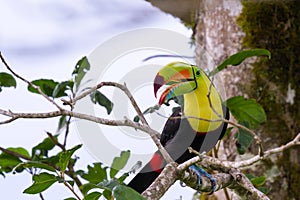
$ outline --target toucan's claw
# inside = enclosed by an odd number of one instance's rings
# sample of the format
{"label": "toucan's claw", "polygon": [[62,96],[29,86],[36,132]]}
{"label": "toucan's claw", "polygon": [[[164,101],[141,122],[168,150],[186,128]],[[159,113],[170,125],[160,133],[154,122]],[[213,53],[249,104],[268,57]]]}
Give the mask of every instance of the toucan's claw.
{"label": "toucan's claw", "polygon": [[197,174],[196,175],[198,176],[198,187],[200,187],[202,183],[202,176],[204,176],[208,178],[211,182],[212,186],[211,188],[211,192],[208,194],[212,194],[215,191],[216,187],[216,181],[214,177],[210,174],[205,171],[205,170],[201,168],[196,165],[193,165],[188,168]]}

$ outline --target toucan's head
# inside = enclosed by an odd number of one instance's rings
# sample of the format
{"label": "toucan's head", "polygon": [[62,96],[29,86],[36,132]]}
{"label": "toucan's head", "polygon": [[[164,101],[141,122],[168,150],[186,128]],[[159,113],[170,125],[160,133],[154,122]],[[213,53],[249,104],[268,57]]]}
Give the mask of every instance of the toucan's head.
{"label": "toucan's head", "polygon": [[154,83],[154,93],[156,98],[157,94],[157,93],[159,89],[163,86],[168,86],[162,93],[159,99],[159,105],[162,105],[164,103],[169,103],[167,102],[175,97],[191,92],[197,88],[197,79],[200,75],[201,77],[201,72],[199,68],[193,65],[181,62],[172,62],[160,69],[155,78]]}

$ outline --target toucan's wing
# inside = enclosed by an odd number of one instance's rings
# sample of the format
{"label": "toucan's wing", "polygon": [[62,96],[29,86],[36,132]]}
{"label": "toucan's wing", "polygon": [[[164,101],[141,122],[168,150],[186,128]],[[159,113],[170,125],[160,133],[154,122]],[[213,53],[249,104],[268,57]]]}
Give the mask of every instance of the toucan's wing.
{"label": "toucan's wing", "polygon": [[[166,164],[164,160],[159,151],[158,151],[156,152],[155,152],[152,158],[143,168],[131,181],[128,185],[130,187],[141,193],[154,181],[159,174],[162,169],[161,168]],[[161,135],[160,141],[163,146],[170,146],[170,143],[172,140],[176,135],[180,126],[181,121],[180,116],[181,118],[181,109],[179,106],[168,119],[165,125]]]}
{"label": "toucan's wing", "polygon": [[178,109],[177,107],[171,116],[170,116],[166,122],[162,132],[161,134],[160,141],[163,146],[167,146],[165,145],[172,140],[177,133],[178,130],[180,125],[181,119],[181,109],[179,106]]}
{"label": "toucan's wing", "polygon": [[[229,110],[223,103],[222,105],[223,109],[223,113],[224,119],[225,119],[229,120],[230,116]],[[219,139],[220,140],[222,139],[226,131],[228,123],[227,125],[227,123],[223,123],[221,126],[221,129],[219,130],[221,133]]]}

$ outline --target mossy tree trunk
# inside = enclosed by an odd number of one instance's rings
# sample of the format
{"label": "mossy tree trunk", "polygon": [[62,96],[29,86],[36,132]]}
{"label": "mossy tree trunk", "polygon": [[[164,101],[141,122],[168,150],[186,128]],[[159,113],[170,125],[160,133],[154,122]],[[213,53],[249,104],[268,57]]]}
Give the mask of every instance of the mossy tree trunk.
{"label": "mossy tree trunk", "polygon": [[[265,150],[266,149],[279,146],[293,139],[300,130],[300,46],[300,1],[283,1],[279,0],[267,1],[249,1],[227,0],[218,0],[214,1],[201,1],[198,16],[195,36],[198,49],[197,56],[200,59],[203,47],[210,53],[218,64],[226,57],[244,48],[264,48],[270,50],[272,54],[272,60],[262,59],[254,62],[251,60],[239,68],[233,67],[222,74],[224,83],[227,97],[235,95],[243,95],[247,97],[254,98],[263,106],[268,116],[268,120],[258,132],[263,140]],[[278,156],[262,162],[253,169],[249,169],[249,173],[253,173],[258,176],[265,175],[267,178],[266,186],[270,189],[269,196],[272,199],[298,199],[300,195],[300,148],[296,149],[291,149]],[[234,140],[232,137],[224,143],[225,157],[232,159],[236,158],[235,151],[230,148]],[[198,60],[199,65],[202,66],[205,61]],[[251,149],[254,154],[255,145]]]}
{"label": "mossy tree trunk", "polygon": [[[200,67],[210,67],[210,61],[208,57],[203,55],[208,53],[214,60],[217,65],[227,57],[243,49],[254,48],[264,48],[270,50],[272,54],[272,59],[248,59],[242,66],[229,68],[222,72],[222,83],[225,89],[223,96],[227,98],[238,95],[242,95],[249,98],[255,98],[264,108],[268,117],[267,121],[257,132],[263,140],[264,149],[279,146],[293,139],[296,134],[300,132],[300,5],[300,1],[276,0],[265,1],[255,0],[182,0],[181,2],[192,6],[180,6],[180,8],[188,8],[190,12],[186,10],[178,14],[178,9],[173,10],[169,0],[161,1],[153,0],[154,5],[180,18],[185,22],[190,23],[193,28],[196,48],[197,62]],[[267,177],[266,187],[270,190],[268,196],[272,199],[299,199],[300,193],[300,148],[295,148],[284,152],[265,161],[247,171],[259,177],[263,175]],[[235,146],[234,132],[222,145],[222,158],[232,160],[238,158]],[[249,150],[253,153],[257,153],[257,148],[254,144]],[[188,20],[193,14],[194,20]]]}

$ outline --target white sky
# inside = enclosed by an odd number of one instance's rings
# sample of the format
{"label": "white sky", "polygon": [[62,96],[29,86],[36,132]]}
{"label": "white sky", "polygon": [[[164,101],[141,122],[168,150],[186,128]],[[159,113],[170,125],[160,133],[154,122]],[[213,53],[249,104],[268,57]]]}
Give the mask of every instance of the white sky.
{"label": "white sky", "polygon": [[[15,71],[30,80],[42,78],[52,78],[59,81],[68,79],[78,59],[90,53],[99,45],[112,37],[125,31],[141,28],[152,27],[174,30],[189,37],[191,32],[182,25],[179,20],[158,10],[143,0],[124,1],[120,0],[66,0],[62,1],[46,0],[25,0],[21,1],[13,0],[0,0],[0,22],[1,26],[0,35],[0,49],[7,61]],[[45,131],[55,132],[57,125],[57,120],[18,120],[10,124],[0,126],[0,147],[16,147],[21,146],[30,149],[46,137]],[[0,94],[0,108],[7,109],[17,112],[39,112],[53,110],[53,106],[38,95],[27,92],[26,85],[18,81],[17,89],[5,89]],[[21,192],[31,184],[31,175],[25,174],[9,175],[5,178],[0,177],[0,185],[1,199],[27,200],[40,199],[37,195],[26,195]],[[73,195],[62,185],[56,184],[43,193],[45,199],[63,199]],[[181,194],[183,199],[191,199],[191,191],[187,188],[173,187],[163,199],[180,199]],[[78,162],[78,167],[85,169],[87,165],[97,161],[83,147],[77,154],[80,158]],[[69,147],[81,142],[76,132],[72,130]],[[4,70],[4,66],[0,64],[0,71]],[[4,118],[0,116],[0,120]]]}

